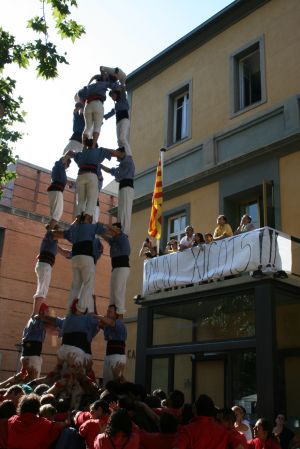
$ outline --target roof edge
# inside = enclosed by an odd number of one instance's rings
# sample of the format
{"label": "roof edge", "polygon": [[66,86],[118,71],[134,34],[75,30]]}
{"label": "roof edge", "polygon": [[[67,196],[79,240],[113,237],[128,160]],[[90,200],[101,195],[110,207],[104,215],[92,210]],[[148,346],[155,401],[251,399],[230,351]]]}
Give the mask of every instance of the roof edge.
{"label": "roof edge", "polygon": [[270,1],[271,0],[236,0],[204,22],[151,59],[136,69],[127,76],[126,86],[128,91],[132,90],[155,76],[180,59],[219,34],[254,11]]}

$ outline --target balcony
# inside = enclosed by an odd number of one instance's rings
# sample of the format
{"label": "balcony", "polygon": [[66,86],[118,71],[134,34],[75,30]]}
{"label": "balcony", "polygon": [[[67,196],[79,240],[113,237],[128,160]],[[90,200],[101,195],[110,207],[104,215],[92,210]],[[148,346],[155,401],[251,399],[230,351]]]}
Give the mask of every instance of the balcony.
{"label": "balcony", "polygon": [[243,275],[250,275],[256,278],[262,278],[266,276],[272,276],[280,279],[284,279],[290,276],[300,276],[300,240],[269,227],[265,227],[252,231],[234,236],[180,252],[165,255],[145,261],[143,283],[143,296],[146,297],[155,293],[177,289],[183,287],[205,284]]}

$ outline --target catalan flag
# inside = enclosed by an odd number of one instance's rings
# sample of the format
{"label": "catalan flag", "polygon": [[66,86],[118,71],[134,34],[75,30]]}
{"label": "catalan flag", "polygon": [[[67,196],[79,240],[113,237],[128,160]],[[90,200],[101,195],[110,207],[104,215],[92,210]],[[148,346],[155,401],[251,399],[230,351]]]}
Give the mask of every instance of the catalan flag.
{"label": "catalan flag", "polygon": [[152,200],[152,206],[150,219],[148,231],[149,236],[154,237],[159,240],[161,236],[161,218],[163,198],[162,183],[162,175],[161,160],[161,156],[158,162],[155,182],[153,195]]}

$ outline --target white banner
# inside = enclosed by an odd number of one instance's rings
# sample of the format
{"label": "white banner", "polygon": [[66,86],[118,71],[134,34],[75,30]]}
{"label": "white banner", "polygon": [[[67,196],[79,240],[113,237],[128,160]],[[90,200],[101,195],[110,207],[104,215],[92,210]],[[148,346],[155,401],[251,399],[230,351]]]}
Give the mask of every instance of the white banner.
{"label": "white banner", "polygon": [[276,272],[282,270],[290,273],[292,264],[291,245],[291,239],[288,235],[268,227],[264,227],[256,230],[206,244],[179,252],[161,256],[146,260],[144,264],[143,295],[167,288],[211,280],[216,280],[223,277],[257,270]]}

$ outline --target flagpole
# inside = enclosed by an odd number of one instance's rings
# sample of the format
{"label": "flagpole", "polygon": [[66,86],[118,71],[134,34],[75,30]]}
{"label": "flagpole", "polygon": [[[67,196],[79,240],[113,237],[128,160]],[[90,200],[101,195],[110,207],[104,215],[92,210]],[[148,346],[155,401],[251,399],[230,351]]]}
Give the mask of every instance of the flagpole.
{"label": "flagpole", "polygon": [[[166,151],[166,150],[163,146],[160,150],[160,156],[161,168],[161,172],[162,188],[163,186],[163,180],[164,162],[164,154]],[[157,239],[157,254],[159,257],[160,247],[160,239],[161,238]]]}

